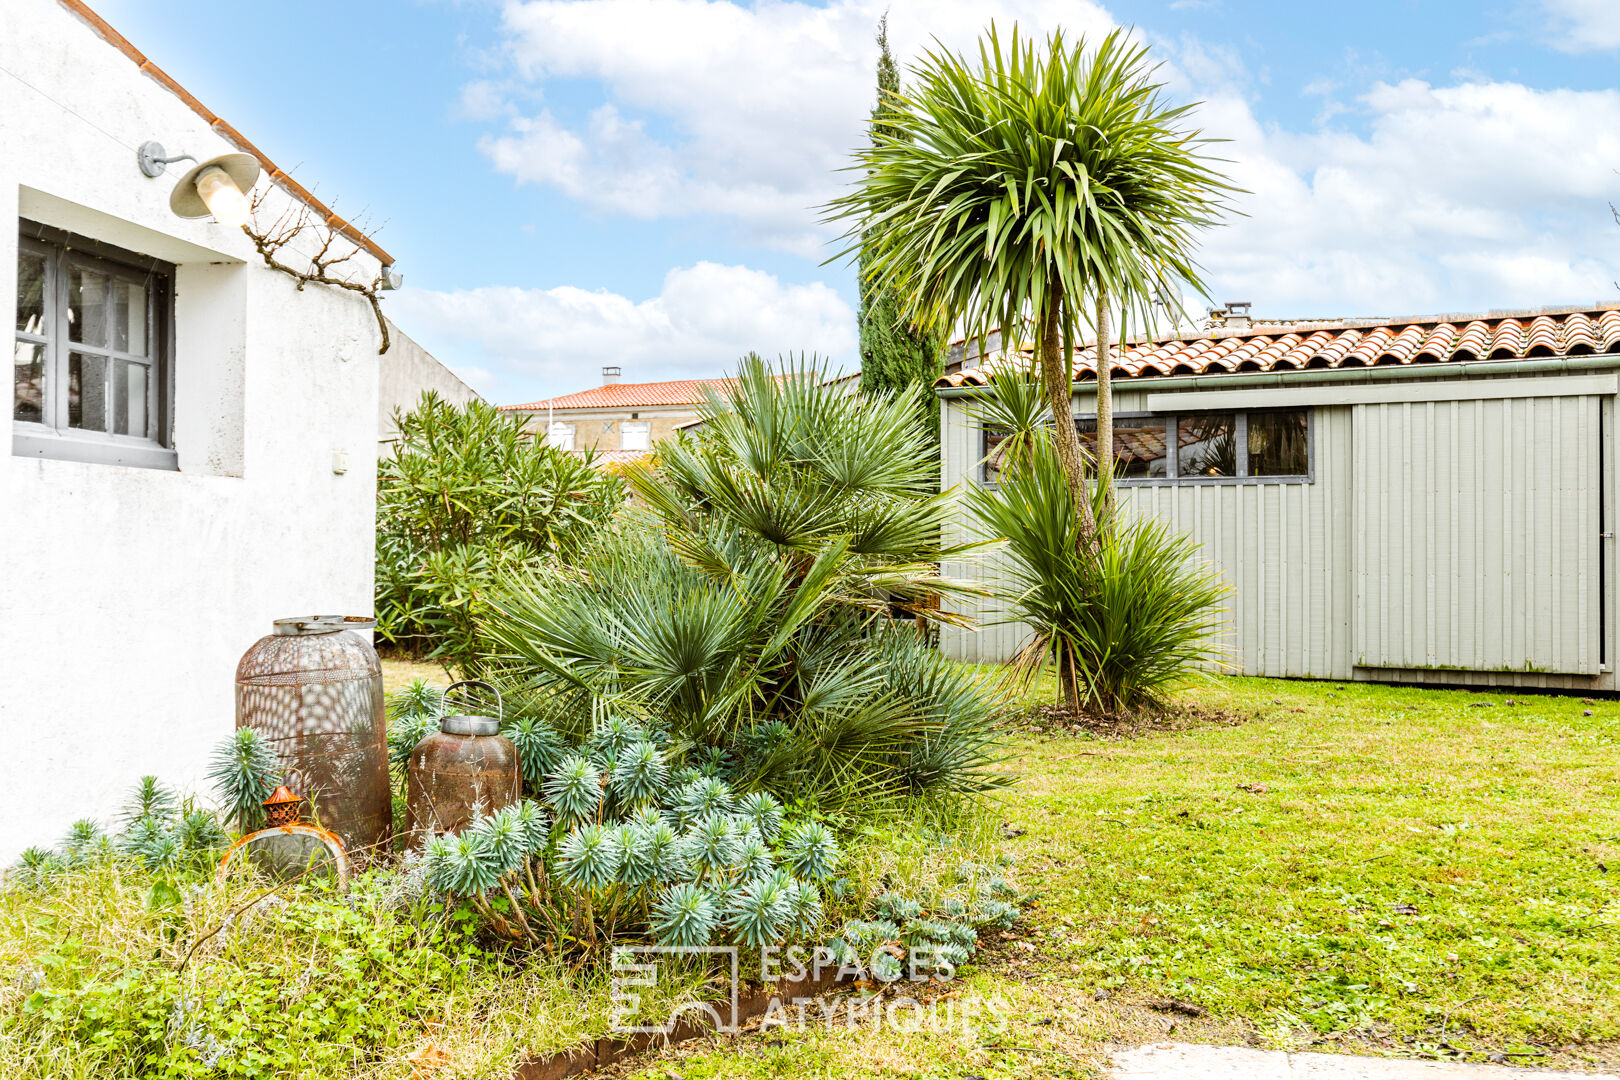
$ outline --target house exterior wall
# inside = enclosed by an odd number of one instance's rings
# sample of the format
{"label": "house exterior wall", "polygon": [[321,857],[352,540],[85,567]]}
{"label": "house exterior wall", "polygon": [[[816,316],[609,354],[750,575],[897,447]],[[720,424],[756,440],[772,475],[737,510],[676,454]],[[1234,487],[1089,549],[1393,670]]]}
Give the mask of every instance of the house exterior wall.
{"label": "house exterior wall", "polygon": [[[1116,490],[1128,512],[1151,513],[1192,535],[1233,591],[1222,612],[1225,669],[1248,675],[1583,689],[1614,689],[1610,649],[1616,598],[1612,541],[1598,532],[1613,529],[1613,375],[1575,374],[1374,382],[1350,388],[1311,384],[1308,374],[1275,390],[1221,390],[1218,375],[1176,395],[1132,387],[1116,392],[1116,412],[1134,412],[1311,405],[1313,446],[1311,482],[1122,485]],[[982,621],[976,631],[945,627],[940,642],[948,655],[971,662],[1005,662],[1030,638],[1026,627],[1008,622],[996,601],[963,607]],[[947,486],[980,482],[981,434],[964,397],[944,399],[942,480]],[[944,573],[994,585],[1004,556],[945,564]],[[1094,412],[1094,396],[1076,394],[1076,412]],[[1606,580],[1599,568],[1599,546],[1605,546]],[[956,536],[967,537],[969,525],[958,520]],[[1615,358],[1586,357],[1595,368]]]}
{"label": "house exterior wall", "polygon": [[388,352],[379,358],[378,421],[379,442],[391,444],[398,435],[393,416],[396,409],[408,413],[415,409],[424,391],[431,390],[453,405],[463,405],[481,398],[479,394],[390,321],[391,346]]}
{"label": "house exterior wall", "polygon": [[633,409],[570,409],[553,411],[549,422],[547,412],[541,411],[529,414],[526,429],[542,438],[550,421],[575,424],[574,449],[622,450],[620,422],[632,419],[649,422],[651,443],[673,437],[679,427],[698,418],[697,405],[677,406],[644,406]]}
{"label": "house exterior wall", "polygon": [[[376,326],[363,298],[315,286],[298,293],[289,278],[262,267],[241,231],[172,215],[167,199],[184,162],[156,180],[139,173],[133,149],[149,138],[202,159],[234,150],[188,108],[53,0],[9,0],[0,22],[0,66],[16,75],[0,84],[0,297],[16,297],[18,217],[26,217],[176,263],[173,437],[180,468],[168,471],[17,457],[0,450],[0,665],[5,675],[0,711],[7,752],[0,766],[0,862],[32,843],[53,843],[77,817],[109,819],[138,776],[151,773],[188,790],[202,791],[205,758],[232,728],[234,663],[279,615],[371,612],[378,369]],[[271,214],[288,205],[279,190],[271,196]],[[333,470],[337,451],[347,452],[347,472]]]}

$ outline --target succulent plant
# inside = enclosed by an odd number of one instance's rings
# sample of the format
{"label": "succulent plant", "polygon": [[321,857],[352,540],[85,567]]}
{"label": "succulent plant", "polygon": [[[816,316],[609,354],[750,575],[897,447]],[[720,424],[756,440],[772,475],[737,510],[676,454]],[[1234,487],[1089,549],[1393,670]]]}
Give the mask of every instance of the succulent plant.
{"label": "succulent plant", "polygon": [[793,912],[788,883],[780,876],[772,874],[754,879],[731,897],[726,909],[726,925],[733,939],[740,944],[751,947],[760,947],[780,941],[791,928]]}
{"label": "succulent plant", "polygon": [[616,830],[600,824],[590,824],[572,830],[565,836],[559,850],[559,866],[564,880],[575,887],[593,892],[605,890],[615,882],[623,857]]}
{"label": "succulent plant", "polygon": [[914,899],[907,898],[891,891],[880,895],[874,903],[874,909],[880,918],[898,923],[920,918],[923,910],[920,902]]}
{"label": "succulent plant", "polygon": [[430,842],[427,853],[429,881],[434,888],[451,895],[463,897],[481,895],[499,884],[500,874],[483,835],[471,828],[457,835],[438,838]]}
{"label": "succulent plant", "polygon": [[545,780],[569,754],[566,744],[545,720],[534,716],[523,716],[508,722],[502,729],[502,734],[512,742],[517,752],[525,790],[532,795],[541,794]]}
{"label": "succulent plant", "polygon": [[549,841],[550,822],[544,809],[538,802],[525,799],[516,804],[513,809],[514,822],[521,831],[523,851],[526,856],[534,856],[544,851]]}
{"label": "succulent plant", "polygon": [[647,740],[648,732],[643,726],[634,720],[615,716],[598,725],[586,743],[585,748],[590,757],[606,768],[615,762],[623,750],[633,744]]}
{"label": "succulent plant", "polygon": [[175,835],[181,846],[189,854],[206,854],[229,843],[229,836],[215,815],[203,809],[193,809],[183,814],[176,826]]}
{"label": "succulent plant", "polygon": [[699,947],[707,945],[711,939],[718,920],[718,912],[713,901],[703,889],[691,882],[666,887],[661,893],[654,908],[652,926],[656,943],[665,947]]}
{"label": "succulent plant", "polygon": [[766,843],[774,841],[780,831],[784,817],[782,805],[777,799],[765,792],[756,792],[745,795],[738,803],[736,813],[747,818]]}
{"label": "succulent plant", "polygon": [[610,789],[624,806],[648,806],[664,789],[668,782],[668,768],[658,747],[650,741],[641,740],[629,744],[619,751],[613,763],[609,784]]}
{"label": "succulent plant", "polygon": [[525,856],[529,838],[527,828],[520,822],[516,807],[508,806],[492,814],[480,817],[470,829],[481,836],[488,853],[489,862],[498,875],[503,875],[517,868]]}
{"label": "succulent plant", "polygon": [[648,868],[648,880],[668,882],[678,880],[689,875],[693,872],[680,837],[671,825],[662,820],[649,827],[642,826],[644,833],[644,855]]}
{"label": "succulent plant", "polygon": [[[244,828],[257,827],[264,819],[262,803],[282,780],[282,773],[272,749],[256,730],[241,727],[217,746],[209,762],[208,774],[225,815],[238,819]],[[174,805],[172,797],[165,808],[156,812],[160,814],[172,812]],[[143,785],[155,779],[148,777],[142,780]]]}
{"label": "succulent plant", "polygon": [[824,916],[819,891],[815,886],[805,882],[794,880],[789,888],[787,896],[791,920],[790,932],[797,936],[808,935],[818,927]]}
{"label": "succulent plant", "polygon": [[600,770],[587,757],[575,754],[563,760],[555,773],[545,780],[543,789],[547,801],[554,809],[559,820],[565,822],[580,822],[595,814],[603,799]]}
{"label": "succulent plant", "polygon": [[731,814],[736,808],[735,800],[731,787],[718,777],[704,776],[690,781],[681,787],[675,797],[675,806],[685,822],[690,823],[715,814]]}
{"label": "succulent plant", "polygon": [[752,878],[765,875],[776,869],[775,862],[758,832],[750,829],[743,834],[738,853],[738,864],[742,876]]}
{"label": "succulent plant", "polygon": [[697,821],[683,838],[681,849],[683,855],[696,874],[703,875],[719,875],[736,866],[741,850],[741,844],[731,817],[724,813],[712,813]]}
{"label": "succulent plant", "polygon": [[819,884],[834,877],[841,859],[841,853],[835,838],[830,830],[820,823],[811,821],[803,823],[789,831],[785,839],[783,861],[797,878]]}
{"label": "succulent plant", "polygon": [[153,776],[142,776],[130,795],[123,812],[122,819],[130,826],[142,821],[165,819],[171,816],[177,808],[178,801],[174,794]]}

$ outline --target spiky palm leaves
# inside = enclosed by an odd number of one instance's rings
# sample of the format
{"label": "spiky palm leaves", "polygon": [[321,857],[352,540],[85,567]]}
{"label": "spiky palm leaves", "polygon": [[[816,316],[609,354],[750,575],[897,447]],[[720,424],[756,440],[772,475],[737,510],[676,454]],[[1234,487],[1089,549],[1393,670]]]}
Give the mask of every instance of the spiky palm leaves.
{"label": "spiky palm leaves", "polygon": [[[848,222],[846,255],[859,254],[867,279],[900,295],[907,316],[924,325],[964,324],[972,336],[999,330],[1010,340],[1032,325],[1049,405],[1056,415],[1069,415],[1071,378],[1066,348],[1100,296],[1150,326],[1152,305],[1173,302],[1185,286],[1203,292],[1192,254],[1195,233],[1216,221],[1232,188],[1212,166],[1207,140],[1185,126],[1190,109],[1166,102],[1145,48],[1117,30],[1092,49],[1058,31],[1041,46],[1014,30],[1006,47],[993,24],[981,43],[977,62],[943,50],[928,53],[913,67],[909,93],[891,95],[885,124],[849,167],[859,178],[852,191],[828,204],[829,217]],[[1065,424],[1058,451],[1073,489],[1084,477],[1078,438]]]}
{"label": "spiky palm leaves", "polygon": [[263,800],[269,797],[281,780],[281,771],[273,751],[257,731],[245,727],[238,729],[218,746],[210,760],[208,775],[224,812],[238,821],[244,830],[255,828],[264,820]]}
{"label": "spiky palm leaves", "polygon": [[[996,490],[978,489],[969,493],[969,504],[985,532],[1007,538],[1006,597],[1013,618],[1030,626],[1035,635],[1015,663],[1025,674],[1033,674],[1049,659],[1054,662],[1069,706],[1108,715],[1158,704],[1170,689],[1216,658],[1220,605],[1228,590],[1215,571],[1199,558],[1196,544],[1148,516],[1132,517],[1110,503],[1098,486],[1078,496],[1071,492],[1049,439],[1036,439],[1025,463],[1005,471]],[[1076,499],[1091,498],[1094,513],[1106,524],[1093,544],[1082,544],[1074,510]]]}
{"label": "spiky palm leaves", "polygon": [[[741,791],[766,790],[832,805],[936,784],[972,789],[992,780],[989,711],[983,704],[945,715],[961,701],[919,700],[893,691],[883,642],[919,637],[910,616],[941,620],[940,598],[965,589],[937,573],[950,501],[938,493],[930,445],[911,402],[897,397],[849,397],[806,366],[771,366],[751,356],[724,402],[714,398],[700,408],[706,422],[695,436],[660,448],[661,466],[626,474],[649,512],[624,517],[570,566],[533,566],[507,577],[484,624],[518,701],[605,700],[626,715],[656,717],[672,742],[729,756],[728,778]],[[955,742],[962,753],[935,755],[939,769],[907,769],[911,750],[931,739]],[[903,662],[947,668],[949,663],[920,643]],[[619,770],[618,749],[593,756],[600,766]],[[601,725],[578,718],[564,726],[575,733]]]}

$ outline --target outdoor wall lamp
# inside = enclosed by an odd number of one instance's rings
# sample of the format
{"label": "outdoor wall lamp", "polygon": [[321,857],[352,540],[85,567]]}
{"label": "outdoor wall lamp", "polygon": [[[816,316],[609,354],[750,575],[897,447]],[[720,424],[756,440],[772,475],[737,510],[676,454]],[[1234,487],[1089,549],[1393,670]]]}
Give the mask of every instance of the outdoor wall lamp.
{"label": "outdoor wall lamp", "polygon": [[[170,209],[181,218],[198,218],[211,216],[220,224],[232,227],[244,226],[250,217],[251,205],[246,193],[252,189],[262,170],[255,156],[243,153],[233,153],[219,156],[198,164],[181,177],[171,192]],[[184,160],[197,161],[191,154],[166,157],[164,148],[156,142],[147,142],[138,150],[138,164],[143,174],[154,178],[162,174],[167,164]]]}

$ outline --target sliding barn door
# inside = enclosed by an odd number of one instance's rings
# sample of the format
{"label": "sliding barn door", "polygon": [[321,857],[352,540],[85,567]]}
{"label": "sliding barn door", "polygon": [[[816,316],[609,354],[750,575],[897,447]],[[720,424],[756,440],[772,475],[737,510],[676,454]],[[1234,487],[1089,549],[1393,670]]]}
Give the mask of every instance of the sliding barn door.
{"label": "sliding barn door", "polygon": [[1366,667],[1596,674],[1601,661],[1600,562],[1600,399],[1595,395],[1359,405],[1353,408],[1354,663]]}

